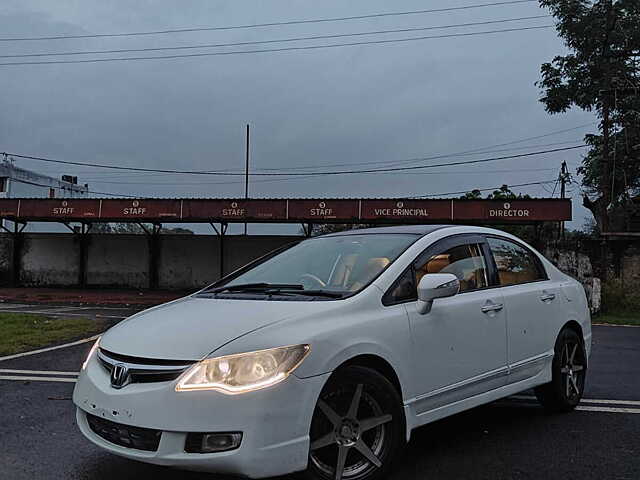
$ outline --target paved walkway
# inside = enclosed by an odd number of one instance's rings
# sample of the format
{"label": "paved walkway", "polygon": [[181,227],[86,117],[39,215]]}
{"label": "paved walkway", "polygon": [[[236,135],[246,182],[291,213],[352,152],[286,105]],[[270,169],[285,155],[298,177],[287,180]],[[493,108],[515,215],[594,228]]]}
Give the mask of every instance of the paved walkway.
{"label": "paved walkway", "polygon": [[88,305],[111,306],[151,306],[170,301],[190,293],[190,291],[141,290],[107,289],[102,288],[88,289],[58,288],[0,288],[0,303],[36,304],[81,306]]}

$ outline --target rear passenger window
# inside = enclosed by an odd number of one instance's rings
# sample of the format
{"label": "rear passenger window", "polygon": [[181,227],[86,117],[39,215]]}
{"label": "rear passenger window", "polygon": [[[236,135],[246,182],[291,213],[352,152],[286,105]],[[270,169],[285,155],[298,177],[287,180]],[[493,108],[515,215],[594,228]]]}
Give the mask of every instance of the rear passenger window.
{"label": "rear passenger window", "polygon": [[500,285],[509,285],[526,283],[546,279],[546,277],[539,262],[531,251],[513,242],[507,240],[489,237],[487,240],[492,252],[497,268]]}

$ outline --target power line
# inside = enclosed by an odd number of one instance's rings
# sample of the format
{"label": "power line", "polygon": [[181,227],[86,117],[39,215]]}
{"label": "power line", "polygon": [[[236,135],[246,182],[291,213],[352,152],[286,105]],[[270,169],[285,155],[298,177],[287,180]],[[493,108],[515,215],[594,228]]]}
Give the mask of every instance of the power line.
{"label": "power line", "polygon": [[325,165],[303,166],[256,169],[262,171],[302,170],[316,168],[325,168],[347,166],[369,165],[382,164],[390,166],[399,164],[414,163],[420,161],[451,158],[456,157],[473,156],[492,153],[510,152],[510,151],[527,149],[560,145],[574,144],[580,140],[574,140],[576,141],[558,142],[526,146],[506,149],[491,150],[485,149],[477,153],[470,151],[424,157],[418,157],[409,159],[390,161],[373,161],[335,164]]}
{"label": "power line", "polygon": [[[227,185],[244,184],[244,181],[220,182],[153,182],[141,181],[135,182],[115,181],[95,179],[94,182],[98,183],[118,185],[143,185],[166,186],[183,186],[206,185]],[[524,173],[557,170],[554,168],[538,168],[536,169],[516,169],[494,170],[485,170],[473,172],[459,171],[447,172],[449,171],[429,172],[416,172],[417,175],[439,175],[460,174],[464,175],[475,174],[480,174],[484,175],[490,173]],[[314,176],[304,176],[302,177],[284,178],[261,180],[256,180],[251,183],[263,183],[279,181],[295,180],[309,178],[317,178]],[[386,175],[395,175],[402,174],[401,172],[382,172]]]}
{"label": "power line", "polygon": [[[584,144],[575,146],[532,152],[514,155],[436,164],[401,167],[378,169],[356,170],[329,171],[323,172],[287,173],[273,173],[257,172],[251,174],[254,176],[304,176],[333,175],[386,172],[407,171],[447,166],[472,164],[519,158],[570,150],[587,147],[589,145]],[[207,171],[191,171],[164,169],[154,169],[135,167],[126,167],[120,166],[78,162],[61,160],[17,154],[5,152],[3,155],[19,158],[53,163],[86,166],[109,169],[131,171],[163,173],[180,174],[205,175],[234,176],[244,176],[244,173]]]}
{"label": "power line", "polygon": [[464,33],[449,34],[430,36],[408,37],[397,39],[373,40],[356,42],[316,45],[284,47],[278,48],[230,51],[226,52],[209,52],[155,56],[120,57],[93,59],[69,60],[49,60],[22,62],[8,62],[0,63],[0,66],[48,65],[53,64],[71,64],[117,62],[148,60],[161,60],[218,56],[225,56],[249,54],[268,53],[325,49],[341,47],[403,43],[424,40],[474,36],[551,28],[555,25],[544,25],[540,26],[524,27],[517,28]]}
{"label": "power line", "polygon": [[551,15],[538,15],[524,17],[476,22],[435,26],[394,29],[326,35],[320,35],[301,37],[292,37],[280,39],[250,41],[226,43],[188,45],[178,46],[137,48],[102,50],[82,51],[53,52],[47,53],[9,54],[0,55],[0,58],[22,58],[56,56],[87,55],[144,52],[187,50],[195,49],[229,47],[265,44],[318,40],[385,34],[396,33],[404,33],[411,32],[464,27],[486,25],[520,21],[538,19],[551,17]]}
{"label": "power line", "polygon": [[30,37],[8,37],[0,38],[0,41],[6,42],[11,41],[30,41],[91,38],[141,36],[208,31],[217,31],[293,25],[319,23],[335,22],[387,17],[403,16],[421,14],[446,12],[488,7],[509,5],[535,2],[538,0],[513,0],[499,2],[433,9],[395,12],[387,12],[352,16],[272,22],[228,26],[208,27],[196,27],[150,31],[117,33],[95,34],[61,35]]}
{"label": "power line", "polygon": [[[529,137],[519,140],[498,144],[487,147],[487,148],[491,148],[511,145],[524,142],[525,141],[534,140],[551,136],[576,130],[597,124],[599,122],[590,122],[590,123],[579,125],[575,127],[570,128],[556,131],[545,134]],[[481,152],[487,149],[481,148],[463,152],[466,153],[477,152]]]}
{"label": "power line", "polygon": [[[410,197],[413,198],[421,198],[436,197],[448,195],[452,195],[463,194],[475,191],[483,192],[484,191],[498,190],[503,186],[498,186],[500,187],[495,187],[479,189],[473,189],[454,192],[450,192],[434,194],[425,195]],[[546,181],[542,181],[526,183],[511,185],[506,185],[510,188],[524,187],[526,186],[541,185],[552,183],[557,180],[548,180]]]}
{"label": "power line", "polygon": [[[530,140],[538,139],[573,131],[596,124],[598,122],[591,122],[589,123],[580,125],[566,129],[558,130],[535,136],[523,138],[504,143],[496,144],[455,153],[438,155],[425,157],[419,157],[408,159],[391,161],[387,160],[379,161],[355,162],[335,164],[312,165],[292,167],[277,167],[257,169],[256,170],[268,171],[299,170],[313,168],[325,168],[349,166],[381,164],[390,165],[408,163],[414,163],[417,161],[423,161],[435,159],[442,159],[460,156],[484,154],[528,148],[552,146],[557,144],[576,143],[574,142],[560,142],[545,144],[539,144],[503,150],[488,150],[495,147],[518,144]],[[232,171],[229,169],[224,169],[220,171]],[[97,175],[97,172],[92,175]]]}
{"label": "power line", "polygon": [[[436,159],[452,158],[464,156],[474,156],[482,154],[508,152],[520,150],[560,145],[575,144],[578,140],[573,141],[557,142],[524,146],[505,149],[493,150],[485,150],[481,153],[456,153],[392,161],[388,160],[331,164],[283,167],[257,168],[254,171],[287,171],[350,166],[369,165],[378,164],[391,165],[409,163],[414,163],[417,161],[422,161]],[[108,172],[95,172],[84,175],[82,171],[76,171],[76,175],[82,175],[84,179],[99,181],[106,178],[111,178],[120,179],[124,174],[115,174]],[[42,173],[58,173],[58,170],[51,171],[47,170],[41,170]],[[443,173],[483,173],[481,172],[440,172]],[[229,172],[236,171],[233,169],[223,169],[219,171]],[[161,175],[150,175],[145,173],[145,178]],[[503,173],[507,171],[494,171],[494,173]],[[132,174],[126,174],[127,178]]]}

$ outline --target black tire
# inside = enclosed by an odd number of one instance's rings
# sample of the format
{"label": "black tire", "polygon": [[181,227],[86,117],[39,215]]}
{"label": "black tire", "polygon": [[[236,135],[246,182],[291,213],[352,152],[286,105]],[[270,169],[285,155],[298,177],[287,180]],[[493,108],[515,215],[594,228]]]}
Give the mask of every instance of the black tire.
{"label": "black tire", "polygon": [[[405,419],[401,397],[393,384],[377,371],[368,368],[356,366],[349,366],[335,372],[324,387],[321,393],[313,415],[310,431],[311,440],[308,469],[303,473],[304,478],[315,480],[377,480],[386,478],[394,462],[405,443]],[[340,457],[346,459],[340,476],[335,476]],[[358,405],[354,416],[354,404]],[[361,451],[365,451],[370,457],[365,456]]]}
{"label": "black tire", "polygon": [[573,410],[579,403],[583,395],[587,369],[586,354],[583,340],[580,335],[570,328],[564,328],[560,333],[556,341],[552,366],[552,381],[535,389],[535,393],[539,402],[550,412],[568,412]]}

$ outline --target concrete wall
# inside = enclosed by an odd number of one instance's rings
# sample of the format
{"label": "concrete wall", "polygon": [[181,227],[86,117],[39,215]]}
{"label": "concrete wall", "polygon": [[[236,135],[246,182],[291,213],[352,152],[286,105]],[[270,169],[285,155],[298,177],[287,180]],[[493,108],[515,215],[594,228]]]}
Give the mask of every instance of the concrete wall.
{"label": "concrete wall", "polygon": [[12,282],[12,260],[13,262],[12,248],[13,242],[9,235],[4,234],[0,236],[0,285],[6,285]]}
{"label": "concrete wall", "polygon": [[[163,289],[194,289],[202,287],[221,277],[221,260],[226,274],[283,245],[301,240],[300,236],[225,236],[222,246],[218,235],[160,235],[158,241],[158,252],[156,260],[157,287]],[[149,288],[152,276],[152,261],[150,253],[150,237],[146,235],[92,234],[86,236],[86,267],[84,278],[86,287]],[[80,236],[71,234],[43,233],[24,233],[19,236],[19,261],[18,286],[78,286],[81,278],[81,245]],[[11,285],[15,275],[13,269],[14,236],[0,233],[0,285]]]}
{"label": "concrete wall", "polygon": [[[302,240],[300,236],[225,236],[222,244],[218,235],[160,235],[156,264],[157,287],[163,289],[197,289],[215,281],[221,277],[221,259],[225,275],[279,247]],[[152,264],[150,252],[150,237],[145,235],[92,234],[87,236],[85,286],[94,287],[149,288],[152,277]],[[50,233],[25,233],[20,236],[22,243],[19,253],[19,286],[78,286],[81,278],[81,244],[79,235]],[[592,265],[587,255],[570,250],[547,249],[544,254],[562,270],[580,281],[585,288],[593,312],[600,309],[600,280],[594,276]],[[0,285],[10,285],[15,275],[13,271],[13,235],[0,234]],[[640,255],[628,255],[623,258],[623,272],[626,279],[633,281],[640,279]]]}
{"label": "concrete wall", "polygon": [[[86,282],[88,286],[100,286],[146,288],[149,283],[149,268],[148,241],[146,235],[118,235],[107,234],[103,235],[90,235],[88,248]],[[79,259],[79,251],[76,255]]]}
{"label": "concrete wall", "polygon": [[24,240],[20,264],[20,279],[22,284],[26,286],[37,286],[44,285],[67,286],[77,284],[79,276],[79,260],[77,239],[72,235],[62,234],[26,234]]}
{"label": "concrete wall", "polygon": [[298,236],[231,236],[226,238],[224,250],[224,259],[225,275],[268,253],[284,245],[303,240]]}
{"label": "concrete wall", "polygon": [[572,250],[563,250],[555,248],[549,248],[544,251],[544,255],[557,266],[560,270],[578,280],[584,287],[591,310],[594,313],[600,311],[601,305],[601,280],[594,275],[594,270],[589,256],[583,253]]}
{"label": "concrete wall", "polygon": [[[220,244],[219,237],[206,235],[201,236],[189,235],[167,235],[162,237],[159,267],[159,288],[166,289],[176,288],[176,286],[183,286],[183,288],[197,288],[207,285],[220,277]],[[225,239],[225,243],[230,243],[229,239]]]}

